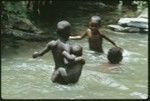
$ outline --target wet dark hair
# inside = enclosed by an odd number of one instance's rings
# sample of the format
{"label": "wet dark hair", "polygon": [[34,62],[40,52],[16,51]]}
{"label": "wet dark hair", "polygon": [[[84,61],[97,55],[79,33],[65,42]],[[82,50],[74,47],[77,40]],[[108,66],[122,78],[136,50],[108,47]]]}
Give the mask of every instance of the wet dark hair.
{"label": "wet dark hair", "polygon": [[57,27],[57,34],[61,37],[65,39],[68,39],[70,35],[71,24],[67,21],[63,20],[63,21],[58,22]]}
{"label": "wet dark hair", "polygon": [[122,48],[116,47],[111,47],[113,48],[109,49],[107,57],[110,63],[114,64],[118,64],[121,60],[122,62],[123,57],[122,54],[122,50],[123,52]]}
{"label": "wet dark hair", "polygon": [[71,54],[73,54],[77,56],[82,56],[82,47],[78,45],[73,45],[71,48]]}

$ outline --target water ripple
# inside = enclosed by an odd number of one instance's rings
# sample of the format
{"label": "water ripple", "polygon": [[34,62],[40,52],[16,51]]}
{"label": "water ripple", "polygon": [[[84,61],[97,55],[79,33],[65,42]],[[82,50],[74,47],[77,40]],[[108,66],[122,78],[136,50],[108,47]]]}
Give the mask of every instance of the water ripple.
{"label": "water ripple", "polygon": [[139,98],[146,99],[149,97],[147,96],[149,95],[138,92],[133,92],[129,94],[132,96],[138,96]]}

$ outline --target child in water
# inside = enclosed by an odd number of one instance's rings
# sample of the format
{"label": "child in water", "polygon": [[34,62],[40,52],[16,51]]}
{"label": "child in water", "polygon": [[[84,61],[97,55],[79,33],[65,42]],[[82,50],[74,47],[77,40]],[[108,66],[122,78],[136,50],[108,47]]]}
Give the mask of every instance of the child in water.
{"label": "child in water", "polygon": [[120,67],[120,62],[122,61],[123,57],[123,49],[119,47],[111,47],[113,48],[109,49],[107,56],[108,62],[107,63],[103,63],[100,65],[101,69],[101,72],[106,72],[104,73],[108,72],[106,73],[113,72],[117,72],[121,70],[122,69],[118,67]]}
{"label": "child in water", "polygon": [[109,63],[114,64],[118,64],[122,61],[123,57],[122,55],[123,49],[119,47],[111,47],[113,48],[109,49],[107,57],[109,61]]}
{"label": "child in water", "polygon": [[78,45],[72,45],[74,46],[70,46],[70,53],[64,50],[62,53],[62,54],[64,57],[64,62],[66,66],[66,68],[61,68],[57,69],[53,75],[52,81],[55,82],[61,82],[61,84],[66,84],[79,82],[78,81],[81,74],[83,65],[85,64],[85,60],[82,57],[82,47],[81,47]]}
{"label": "child in water", "polygon": [[116,47],[118,46],[110,39],[106,36],[104,34],[100,33],[98,29],[100,28],[101,22],[101,18],[98,16],[93,16],[92,15],[91,20],[89,24],[89,27],[85,33],[81,35],[77,36],[71,36],[68,38],[73,39],[81,39],[85,37],[86,36],[88,36],[89,47],[91,51],[92,50],[98,52],[103,53],[102,42],[103,42],[103,38],[110,42],[111,43]]}
{"label": "child in water", "polygon": [[[78,71],[73,68],[70,65],[70,68],[67,67],[65,62],[64,61],[64,55],[62,53],[65,51],[69,53],[70,53],[71,49],[70,48],[70,44],[69,46],[66,42],[68,39],[70,35],[71,24],[67,21],[64,20],[57,23],[57,33],[59,38],[57,40],[53,40],[47,43],[47,44],[41,51],[37,52],[36,52],[31,56],[34,58],[40,57],[49,52],[50,51],[51,51],[54,59],[55,64],[55,68],[51,78],[52,82],[55,82],[61,84],[68,84],[72,82],[73,81],[67,81],[70,80],[68,75],[70,74],[68,73],[75,73],[77,76],[77,77],[73,77],[71,78],[76,80],[76,78],[77,78],[81,71],[79,69]],[[68,61],[70,59],[71,61],[71,57],[68,57]],[[84,65],[79,66],[79,68]],[[81,51],[82,54],[82,50],[78,50]],[[67,69],[67,73],[66,71]],[[79,60],[80,62],[80,59]],[[78,60],[77,61],[78,63]]]}
{"label": "child in water", "polygon": [[82,47],[78,45],[75,45],[71,46],[71,48],[70,53],[66,52],[68,51],[63,51],[64,59],[64,61],[67,61],[65,63],[67,68],[68,76],[70,80],[67,80],[73,83],[76,83],[78,81],[82,71],[82,68],[85,63],[85,61],[82,56]]}

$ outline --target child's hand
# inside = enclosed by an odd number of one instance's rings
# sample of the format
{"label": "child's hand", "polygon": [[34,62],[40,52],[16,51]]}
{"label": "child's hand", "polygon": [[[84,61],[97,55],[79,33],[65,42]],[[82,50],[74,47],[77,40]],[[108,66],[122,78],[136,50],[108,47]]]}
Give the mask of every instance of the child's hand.
{"label": "child's hand", "polygon": [[39,54],[38,52],[33,52],[35,53],[31,56],[34,58],[36,58],[40,55]]}

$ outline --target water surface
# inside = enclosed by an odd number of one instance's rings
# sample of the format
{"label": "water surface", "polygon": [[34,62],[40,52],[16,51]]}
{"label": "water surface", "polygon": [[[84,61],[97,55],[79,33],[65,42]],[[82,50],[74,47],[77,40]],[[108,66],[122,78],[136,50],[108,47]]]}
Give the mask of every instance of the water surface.
{"label": "water surface", "polygon": [[[2,94],[2,98],[13,99],[74,99],[115,99],[119,98],[124,99],[141,99],[147,98],[148,94],[148,34],[132,33],[115,33],[109,30],[105,29],[106,35],[116,42],[118,45],[124,49],[123,56],[123,60],[120,65],[108,65],[107,54],[108,50],[113,46],[110,43],[104,40],[103,46],[105,53],[102,55],[89,50],[88,47],[88,42],[87,38],[80,40],[71,40],[67,41],[71,44],[75,44],[73,43],[80,44],[83,48],[83,56],[86,60],[86,64],[84,65],[82,73],[80,79],[78,83],[74,85],[61,85],[51,82],[50,78],[54,69],[54,63],[53,58],[51,52],[47,53],[42,57],[36,59],[32,59],[32,55],[34,51],[38,51],[46,46],[46,42],[34,42],[18,41],[18,47],[14,48],[10,47],[5,47],[5,49],[2,49],[1,57],[2,82],[1,89]],[[93,13],[89,12],[89,13],[86,12],[81,15],[77,15],[77,17],[73,17],[76,15],[69,16],[65,18],[72,22],[73,28],[73,33],[82,33],[86,29],[86,25],[88,22],[90,16],[94,14],[102,15],[104,19],[108,15],[114,16],[113,12],[103,13],[97,10]],[[52,25],[46,28],[55,28],[56,23]]]}

